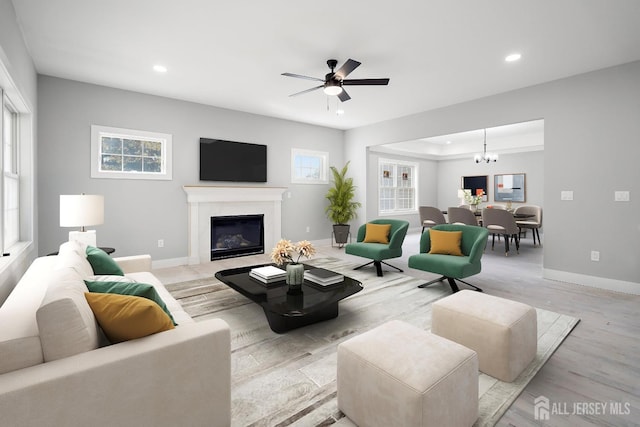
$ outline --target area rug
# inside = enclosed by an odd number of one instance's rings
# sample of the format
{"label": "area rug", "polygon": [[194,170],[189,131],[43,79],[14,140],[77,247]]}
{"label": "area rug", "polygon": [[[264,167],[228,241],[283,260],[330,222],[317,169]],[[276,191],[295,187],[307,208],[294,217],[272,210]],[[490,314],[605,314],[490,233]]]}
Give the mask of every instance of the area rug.
{"label": "area rug", "polygon": [[[399,319],[426,330],[431,328],[431,303],[450,294],[449,285],[436,285],[423,289],[416,287],[425,281],[394,272],[385,272],[382,278],[377,277],[372,269],[353,270],[354,265],[336,258],[321,258],[307,263],[342,273],[362,282],[364,290],[340,302],[338,318],[279,334],[272,332],[260,307],[214,278],[203,279],[166,285],[168,289],[196,321],[214,317],[223,319],[230,325],[232,340],[232,426],[305,426],[352,425],[337,408],[336,389],[336,347],[340,342],[393,319]],[[537,308],[538,320],[538,349],[536,359],[513,383],[506,383],[480,373],[479,417],[475,426],[492,426],[496,423],[579,321],[575,318]]]}

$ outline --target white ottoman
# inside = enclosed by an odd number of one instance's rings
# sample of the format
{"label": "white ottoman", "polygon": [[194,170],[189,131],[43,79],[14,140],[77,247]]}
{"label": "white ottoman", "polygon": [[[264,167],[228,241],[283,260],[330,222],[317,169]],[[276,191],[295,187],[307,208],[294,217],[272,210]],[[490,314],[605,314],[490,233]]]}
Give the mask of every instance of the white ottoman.
{"label": "white ottoman", "polygon": [[377,426],[429,426],[440,427],[471,426],[478,417],[478,362],[476,353],[470,349],[401,321],[391,321],[339,344],[337,352],[337,389],[338,407],[348,418],[360,427]]}
{"label": "white ottoman", "polygon": [[522,303],[469,290],[464,290],[435,302],[432,306],[432,327],[431,332],[461,344],[476,351],[478,355],[480,371],[503,381],[512,382],[527,367],[536,356],[537,348],[537,316],[534,308]]}

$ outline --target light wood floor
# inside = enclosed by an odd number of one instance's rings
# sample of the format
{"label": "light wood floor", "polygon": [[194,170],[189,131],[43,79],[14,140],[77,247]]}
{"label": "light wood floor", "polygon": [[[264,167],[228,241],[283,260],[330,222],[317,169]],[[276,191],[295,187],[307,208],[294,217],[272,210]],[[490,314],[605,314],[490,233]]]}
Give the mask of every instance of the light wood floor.
{"label": "light wood floor", "polygon": [[[581,319],[579,324],[531,382],[499,422],[498,426],[640,426],[640,315],[640,297],[623,294],[577,285],[542,279],[542,248],[533,246],[530,235],[521,242],[520,253],[505,257],[503,242],[497,242],[493,252],[489,244],[483,256],[483,272],[467,280],[482,288],[485,293],[520,301],[537,307],[570,315]],[[153,270],[163,283],[172,283],[212,276],[217,271],[238,266],[268,261],[268,254],[216,261],[195,266],[184,266]],[[389,261],[404,270],[405,274],[427,280],[434,279],[436,275],[407,268],[407,258],[418,251],[419,229],[409,233],[403,246],[404,257]],[[344,250],[331,246],[328,240],[316,245],[318,257],[329,256],[364,263],[364,259],[344,254]],[[549,420],[542,422],[534,419],[534,399],[542,395],[549,399],[551,412]]]}

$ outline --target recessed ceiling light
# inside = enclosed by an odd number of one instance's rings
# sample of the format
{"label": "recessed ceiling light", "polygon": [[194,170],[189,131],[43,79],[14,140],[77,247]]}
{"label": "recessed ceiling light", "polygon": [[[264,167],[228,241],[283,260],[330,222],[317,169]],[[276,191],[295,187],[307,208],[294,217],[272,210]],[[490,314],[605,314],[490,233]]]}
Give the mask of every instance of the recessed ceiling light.
{"label": "recessed ceiling light", "polygon": [[161,65],[154,65],[153,67],[154,71],[158,72],[159,73],[165,73],[167,72],[167,68],[165,66]]}
{"label": "recessed ceiling light", "polygon": [[342,109],[337,109],[336,111],[336,115],[340,116],[343,115],[344,115],[345,111]]}
{"label": "recessed ceiling light", "polygon": [[451,142],[452,141],[448,140],[447,139],[446,144],[451,144]]}
{"label": "recessed ceiling light", "polygon": [[512,53],[514,54],[511,54],[506,57],[505,56],[505,61],[510,62],[519,61],[517,60],[521,59],[521,54],[517,53]]}

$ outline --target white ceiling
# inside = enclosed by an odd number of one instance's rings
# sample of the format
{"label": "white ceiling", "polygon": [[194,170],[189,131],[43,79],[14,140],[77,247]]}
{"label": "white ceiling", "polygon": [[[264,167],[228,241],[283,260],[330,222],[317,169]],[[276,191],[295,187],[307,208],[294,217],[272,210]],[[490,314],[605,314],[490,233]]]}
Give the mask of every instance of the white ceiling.
{"label": "white ceiling", "polygon": [[[302,0],[236,1],[203,0],[104,0],[12,0],[38,73],[341,129],[348,129],[486,96],[640,59],[640,0],[394,0],[351,0],[335,3]],[[323,78],[328,71],[326,59],[337,58],[339,66],[350,57],[363,63],[348,78],[390,78],[390,86],[348,87],[352,99],[342,104],[346,114],[336,116],[336,98],[324,95],[320,90],[293,98],[287,95],[315,86],[315,82],[281,76],[283,71]],[[519,51],[523,58],[515,63],[505,63],[504,56]],[[151,68],[158,63],[169,68],[166,74],[156,74]]]}
{"label": "white ceiling", "polygon": [[544,119],[525,122],[438,136],[423,138],[415,140],[392,143],[370,147],[371,151],[404,155],[429,159],[441,160],[461,158],[472,158],[474,154],[483,152],[485,140],[487,145],[487,152],[500,154],[533,151],[539,151],[544,149]]}

